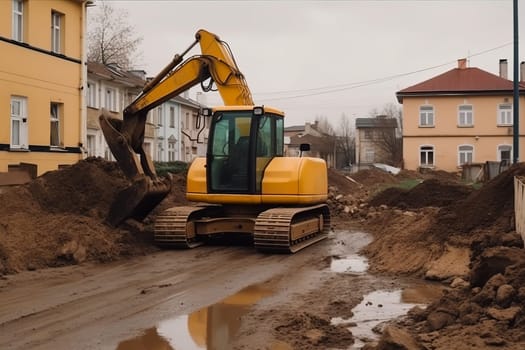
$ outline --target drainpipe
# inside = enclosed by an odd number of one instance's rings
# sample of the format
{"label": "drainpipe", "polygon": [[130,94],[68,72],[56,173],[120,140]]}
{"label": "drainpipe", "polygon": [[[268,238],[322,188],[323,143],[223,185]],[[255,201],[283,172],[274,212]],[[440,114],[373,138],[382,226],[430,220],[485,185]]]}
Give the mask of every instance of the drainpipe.
{"label": "drainpipe", "polygon": [[86,149],[87,143],[87,111],[86,104],[87,82],[87,45],[86,41],[87,21],[87,7],[93,6],[93,2],[90,0],[82,1],[81,28],[81,53],[80,76],[80,123],[79,128],[80,142],[79,146],[82,159],[86,158],[87,153]]}
{"label": "drainpipe", "polygon": [[513,0],[513,10],[514,44],[514,64],[513,87],[513,162],[514,164],[519,162],[519,94],[519,67],[518,62],[519,56],[518,21],[518,0]]}

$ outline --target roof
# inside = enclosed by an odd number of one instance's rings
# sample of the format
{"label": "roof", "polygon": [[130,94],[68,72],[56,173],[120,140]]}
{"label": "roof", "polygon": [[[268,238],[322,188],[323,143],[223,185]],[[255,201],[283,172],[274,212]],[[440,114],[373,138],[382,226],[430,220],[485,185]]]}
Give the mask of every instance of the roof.
{"label": "roof", "polygon": [[394,118],[356,118],[356,128],[393,128],[393,129],[397,128],[397,120]]}
{"label": "roof", "polygon": [[114,81],[115,83],[125,85],[131,87],[141,88],[145,85],[145,81],[135,74],[124,70],[116,66],[110,66],[99,63],[93,62],[87,62],[87,68],[88,74],[92,74],[97,76],[102,79],[107,80]]}
{"label": "roof", "polygon": [[[455,68],[444,73],[422,82],[399,91],[396,94],[398,100],[401,104],[404,97],[414,96],[473,94],[482,95],[507,94],[511,94],[513,90],[513,82],[507,79],[498,76],[475,67],[467,68]],[[525,93],[525,85],[520,82],[520,92]]]}
{"label": "roof", "polygon": [[284,130],[286,132],[304,131],[305,131],[305,125],[295,125],[297,126],[293,126],[285,127]]}

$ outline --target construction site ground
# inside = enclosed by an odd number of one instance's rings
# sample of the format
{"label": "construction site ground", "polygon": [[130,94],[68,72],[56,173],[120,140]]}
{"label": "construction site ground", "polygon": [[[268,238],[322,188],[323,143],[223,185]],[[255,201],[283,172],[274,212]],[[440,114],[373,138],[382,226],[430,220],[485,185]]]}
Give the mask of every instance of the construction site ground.
{"label": "construction site ground", "polygon": [[404,171],[395,176],[374,169],[348,174],[329,169],[329,204],[332,217],[332,231],[327,239],[292,255],[258,254],[249,242],[223,241],[189,250],[161,250],[153,245],[152,222],[163,209],[185,204],[185,174],[174,174],[172,193],[142,222],[128,221],[117,229],[107,226],[103,221],[114,198],[128,183],[114,163],[90,157],[70,167],[47,173],[25,185],[1,189],[0,198],[0,349],[272,349],[525,349],[525,257],[522,238],[514,230],[514,175],[525,175],[525,165],[519,164],[479,187],[464,183],[454,174],[438,171],[423,173]]}

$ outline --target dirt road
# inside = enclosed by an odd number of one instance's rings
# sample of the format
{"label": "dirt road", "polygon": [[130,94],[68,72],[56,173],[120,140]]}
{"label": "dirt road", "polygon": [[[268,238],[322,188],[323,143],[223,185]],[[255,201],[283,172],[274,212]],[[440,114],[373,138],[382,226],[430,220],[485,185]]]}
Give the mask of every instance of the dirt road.
{"label": "dirt road", "polygon": [[[130,261],[103,265],[85,265],[35,271],[4,277],[0,282],[0,349],[143,349],[151,347],[136,347],[145,341],[139,338],[164,320],[186,315],[218,302],[249,286],[258,286],[256,294],[232,302],[246,307],[247,312],[227,336],[210,336],[211,332],[223,333],[227,325],[215,324],[213,330],[208,330],[208,342],[215,341],[227,348],[208,343],[208,349],[218,348],[258,349],[315,348],[322,340],[321,333],[330,334],[330,347],[348,348],[354,341],[347,327],[330,325],[331,317],[349,317],[354,306],[359,303],[364,293],[380,288],[392,288],[400,283],[361,274],[348,274],[346,283],[341,283],[339,274],[332,272],[330,268],[331,257],[354,253],[370,240],[364,233],[340,231],[328,239],[295,255],[267,255],[256,253],[251,246],[226,247],[222,246],[207,246],[185,251],[164,251]],[[311,328],[319,332],[297,336],[293,330],[293,322],[304,322],[306,317],[314,323]],[[325,302],[315,303],[322,291]],[[298,327],[301,333],[309,327]],[[340,279],[337,283],[332,282],[337,275]]]}

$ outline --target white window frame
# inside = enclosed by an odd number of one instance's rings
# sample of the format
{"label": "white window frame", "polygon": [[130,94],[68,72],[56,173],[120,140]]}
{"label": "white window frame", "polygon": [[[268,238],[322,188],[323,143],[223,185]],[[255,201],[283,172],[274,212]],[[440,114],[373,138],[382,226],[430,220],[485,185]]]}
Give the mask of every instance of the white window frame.
{"label": "white window frame", "polygon": [[[436,162],[434,161],[436,160],[435,147],[432,145],[422,145],[419,147],[419,151],[418,158],[420,167],[434,167]],[[423,152],[425,153],[425,158],[426,162],[422,164],[421,160]],[[429,156],[428,156],[431,152],[432,154],[432,160],[431,164],[428,160],[429,160]]]}
{"label": "white window frame", "polygon": [[434,127],[435,123],[435,114],[434,107],[431,105],[421,105],[419,109],[419,126],[422,127]]}
{"label": "white window frame", "polygon": [[173,162],[176,161],[176,142],[174,141],[169,141],[168,144],[168,160],[169,162]]}
{"label": "white window frame", "polygon": [[169,111],[169,127],[171,128],[175,128],[175,108],[174,106],[170,106]]}
{"label": "white window frame", "polygon": [[12,39],[16,41],[23,42],[24,38],[24,0],[12,0]]}
{"label": "white window frame", "polygon": [[61,116],[62,104],[53,102],[51,102],[50,105],[50,147],[59,147],[63,146],[61,138],[61,122],[60,124]]}
{"label": "white window frame", "polygon": [[474,115],[473,106],[468,104],[458,105],[458,126],[461,127],[472,127],[474,124]]}
{"label": "white window frame", "polygon": [[500,161],[500,162],[504,160],[502,157],[502,152],[505,151],[510,151],[509,158],[509,164],[512,163],[513,157],[513,149],[512,145],[505,144],[501,144],[497,146],[497,160]]}
{"label": "white window frame", "polygon": [[498,117],[497,123],[498,125],[507,126],[513,125],[513,108],[512,104],[506,103],[502,104],[499,104],[498,107],[497,117]]}
{"label": "white window frame", "polygon": [[474,146],[469,144],[461,144],[463,145],[458,145],[458,166],[462,166],[465,164],[469,164],[473,162],[474,160]]}
{"label": "white window frame", "polygon": [[[10,111],[10,148],[15,149],[28,149],[28,143],[27,126],[28,122],[27,103],[27,98],[20,96],[11,96]],[[14,104],[18,104],[18,108],[14,109]],[[17,127],[16,129],[15,124]]]}
{"label": "white window frame", "polygon": [[62,53],[62,27],[63,19],[62,21],[63,14],[52,10],[51,15],[51,51],[55,53]]}
{"label": "white window frame", "polygon": [[157,126],[162,126],[163,124],[163,108],[161,104],[157,109]]}
{"label": "white window frame", "polygon": [[95,82],[89,81],[87,83],[87,94],[86,99],[87,107],[97,108],[97,85]]}
{"label": "white window frame", "polygon": [[117,93],[116,88],[110,87],[106,87],[104,91],[104,105],[107,110],[114,112],[118,112],[117,107]]}
{"label": "white window frame", "polygon": [[87,134],[86,137],[86,141],[87,155],[88,157],[92,157],[96,156],[96,135],[92,134]]}

